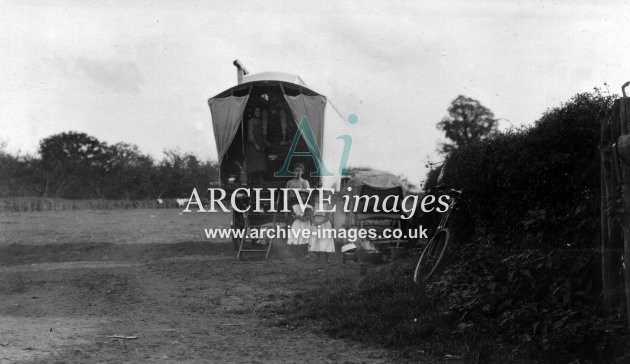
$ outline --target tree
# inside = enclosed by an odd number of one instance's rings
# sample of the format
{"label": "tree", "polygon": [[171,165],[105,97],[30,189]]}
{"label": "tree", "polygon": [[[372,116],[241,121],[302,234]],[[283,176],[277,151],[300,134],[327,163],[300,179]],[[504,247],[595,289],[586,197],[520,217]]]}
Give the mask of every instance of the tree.
{"label": "tree", "polygon": [[454,99],[448,109],[449,116],[445,117],[437,124],[437,128],[445,132],[445,136],[454,143],[443,143],[439,152],[448,153],[460,147],[470,145],[496,132],[498,121],[490,110],[482,105],[477,100],[460,95]]}
{"label": "tree", "polygon": [[151,157],[141,153],[136,145],[120,142],[108,147],[111,154],[111,169],[106,179],[106,184],[108,196],[115,196],[115,198],[131,200],[132,199],[151,198],[150,185],[151,185],[150,178],[151,172],[154,168],[154,162]]}
{"label": "tree", "polygon": [[164,157],[155,168],[155,176],[152,177],[153,183],[153,189],[155,197],[179,197],[189,195],[193,188],[206,186],[212,181],[218,180],[219,170],[218,163],[214,162],[202,162],[194,155],[190,153],[183,153],[178,150],[164,150]]}
{"label": "tree", "polygon": [[100,183],[109,168],[109,155],[107,145],[99,140],[84,133],[70,132],[65,132],[41,139],[39,151],[44,174],[44,197],[52,196],[58,197],[67,185],[74,182],[70,189],[75,195],[81,193],[80,189],[85,187],[86,181],[93,186],[98,197],[102,197],[101,192],[102,183]]}

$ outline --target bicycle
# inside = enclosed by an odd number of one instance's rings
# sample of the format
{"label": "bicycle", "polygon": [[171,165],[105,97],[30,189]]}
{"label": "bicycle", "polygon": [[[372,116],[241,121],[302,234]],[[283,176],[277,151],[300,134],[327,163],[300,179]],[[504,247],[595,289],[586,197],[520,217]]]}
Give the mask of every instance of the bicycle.
{"label": "bicycle", "polygon": [[[418,282],[420,277],[423,282],[431,278],[438,268],[444,257],[450,242],[450,230],[446,227],[448,223],[451,212],[454,208],[457,202],[457,199],[451,195],[448,209],[444,212],[443,212],[435,233],[424,248],[416,266],[414,274],[414,282]],[[459,197],[462,191],[458,190],[450,189],[450,192],[454,192]]]}

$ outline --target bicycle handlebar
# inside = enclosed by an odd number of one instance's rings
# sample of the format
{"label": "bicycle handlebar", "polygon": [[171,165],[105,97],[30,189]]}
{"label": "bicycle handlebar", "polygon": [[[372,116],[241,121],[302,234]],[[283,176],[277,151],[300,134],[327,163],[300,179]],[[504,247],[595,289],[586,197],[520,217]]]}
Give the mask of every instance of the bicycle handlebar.
{"label": "bicycle handlebar", "polygon": [[442,184],[443,185],[438,185],[428,191],[431,194],[435,194],[436,192],[443,191],[449,193],[453,193],[457,195],[459,197],[463,193],[463,189],[459,189],[459,190],[451,188],[448,188],[448,189]]}

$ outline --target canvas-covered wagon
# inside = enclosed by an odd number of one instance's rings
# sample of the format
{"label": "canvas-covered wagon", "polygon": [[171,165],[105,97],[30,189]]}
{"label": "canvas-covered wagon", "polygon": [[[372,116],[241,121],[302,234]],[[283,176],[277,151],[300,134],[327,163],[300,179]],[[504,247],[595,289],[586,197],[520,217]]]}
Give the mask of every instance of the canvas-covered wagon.
{"label": "canvas-covered wagon", "polygon": [[[341,176],[339,169],[344,143],[336,138],[343,134],[346,122],[330,104],[325,96],[309,88],[299,76],[276,72],[250,74],[236,61],[238,84],[216,95],[208,100],[211,113],[220,169],[220,187],[230,193],[242,187],[263,189],[262,194],[274,189],[283,188],[292,177],[293,165],[301,162],[305,167],[304,178],[308,180],[312,188],[339,188]],[[232,229],[249,229],[277,223],[277,216],[272,212],[253,213],[251,208],[249,212],[233,211]],[[266,241],[265,247],[245,248],[245,239],[234,239],[235,248],[239,251],[237,256],[246,251],[260,251],[268,253],[272,242]],[[236,199],[243,208],[256,204],[251,197],[242,192]],[[258,196],[265,208],[269,207],[269,195]],[[319,172],[331,172],[321,178],[315,174]]]}

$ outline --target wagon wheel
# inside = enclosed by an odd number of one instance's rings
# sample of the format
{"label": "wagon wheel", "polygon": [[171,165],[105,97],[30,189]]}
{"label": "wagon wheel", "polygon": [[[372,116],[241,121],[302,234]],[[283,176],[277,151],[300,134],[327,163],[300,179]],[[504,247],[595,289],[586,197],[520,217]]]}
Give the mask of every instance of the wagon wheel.
{"label": "wagon wheel", "polygon": [[[236,211],[233,211],[232,223],[231,228],[233,232],[234,233],[239,230],[245,229],[245,225],[244,214]],[[234,251],[239,251],[240,245],[240,239],[233,235],[232,240]]]}

